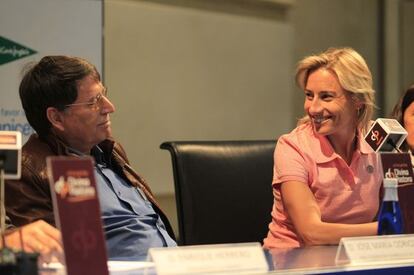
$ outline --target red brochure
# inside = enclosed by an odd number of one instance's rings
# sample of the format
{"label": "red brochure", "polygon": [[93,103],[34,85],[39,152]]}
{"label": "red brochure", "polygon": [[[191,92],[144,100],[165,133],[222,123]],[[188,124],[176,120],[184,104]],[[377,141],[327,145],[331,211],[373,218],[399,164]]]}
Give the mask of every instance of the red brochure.
{"label": "red brochure", "polygon": [[384,178],[398,178],[398,194],[399,202],[403,219],[404,229],[404,233],[408,234],[410,233],[414,233],[414,179],[413,168],[411,160],[409,153],[385,153],[380,153],[383,172],[384,174]]}
{"label": "red brochure", "polygon": [[108,275],[107,257],[105,240],[103,234],[99,202],[97,192],[92,158],[88,157],[47,157],[47,165],[51,194],[53,201],[54,211],[56,223],[62,234],[62,238],[65,255],[65,262],[67,275],[78,275],[82,274],[95,275]]}

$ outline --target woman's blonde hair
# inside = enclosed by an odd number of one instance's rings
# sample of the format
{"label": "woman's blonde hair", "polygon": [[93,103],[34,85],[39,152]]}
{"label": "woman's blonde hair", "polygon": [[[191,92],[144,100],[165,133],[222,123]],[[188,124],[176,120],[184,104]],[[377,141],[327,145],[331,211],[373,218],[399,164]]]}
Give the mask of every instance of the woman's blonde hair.
{"label": "woman's blonde hair", "polygon": [[[371,120],[375,106],[375,97],[374,93],[371,73],[363,57],[351,48],[329,48],[324,52],[306,57],[298,63],[296,74],[296,81],[300,88],[305,89],[308,77],[311,73],[318,69],[323,68],[327,69],[335,73],[342,88],[350,93],[351,97],[356,103],[360,103],[361,107],[358,111],[358,116],[357,127],[364,132],[366,132]],[[308,114],[299,120],[298,124],[308,123],[310,119]]]}

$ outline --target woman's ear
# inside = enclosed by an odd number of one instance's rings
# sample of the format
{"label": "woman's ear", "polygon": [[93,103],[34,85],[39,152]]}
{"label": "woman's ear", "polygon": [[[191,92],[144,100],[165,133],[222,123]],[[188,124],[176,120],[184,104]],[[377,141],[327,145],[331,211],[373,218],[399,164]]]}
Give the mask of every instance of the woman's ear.
{"label": "woman's ear", "polygon": [[53,128],[55,128],[61,131],[64,131],[64,123],[63,125],[64,120],[64,116],[63,112],[59,111],[57,108],[53,107],[48,107],[46,111],[46,113],[47,117]]}
{"label": "woman's ear", "polygon": [[364,107],[364,103],[363,102],[357,95],[353,94],[351,96],[352,102],[353,100],[354,105],[358,111],[362,108]]}
{"label": "woman's ear", "polygon": [[364,104],[362,102],[358,101],[355,103],[355,104],[358,111],[359,111],[364,108]]}

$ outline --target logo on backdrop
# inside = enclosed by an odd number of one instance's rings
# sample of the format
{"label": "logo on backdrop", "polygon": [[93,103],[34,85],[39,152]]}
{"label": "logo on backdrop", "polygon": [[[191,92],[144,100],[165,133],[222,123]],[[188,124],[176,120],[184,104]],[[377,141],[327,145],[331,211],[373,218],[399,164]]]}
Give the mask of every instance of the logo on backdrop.
{"label": "logo on backdrop", "polygon": [[17,43],[2,36],[0,36],[0,65],[1,65],[32,55],[37,53],[36,51],[27,47]]}

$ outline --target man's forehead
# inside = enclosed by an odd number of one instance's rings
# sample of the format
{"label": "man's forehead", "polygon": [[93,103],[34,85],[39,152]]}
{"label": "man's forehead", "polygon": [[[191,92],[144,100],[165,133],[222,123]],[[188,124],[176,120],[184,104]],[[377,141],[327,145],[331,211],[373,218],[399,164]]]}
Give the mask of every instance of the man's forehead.
{"label": "man's forehead", "polygon": [[86,93],[84,94],[91,93],[102,92],[105,88],[102,83],[102,82],[98,80],[91,77],[87,77],[78,82],[78,95],[81,93]]}

